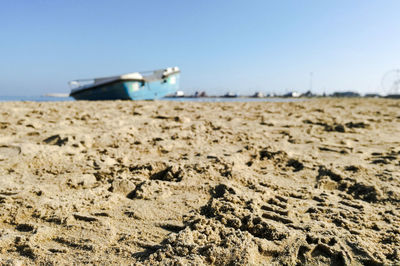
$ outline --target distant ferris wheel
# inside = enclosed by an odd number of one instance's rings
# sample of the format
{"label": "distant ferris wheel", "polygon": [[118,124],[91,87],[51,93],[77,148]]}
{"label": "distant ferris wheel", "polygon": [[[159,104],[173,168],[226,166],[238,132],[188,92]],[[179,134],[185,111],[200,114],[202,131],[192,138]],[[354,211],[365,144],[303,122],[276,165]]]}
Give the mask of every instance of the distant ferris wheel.
{"label": "distant ferris wheel", "polygon": [[381,83],[382,88],[382,92],[388,95],[393,94],[400,94],[400,69],[394,69],[385,73],[382,78]]}

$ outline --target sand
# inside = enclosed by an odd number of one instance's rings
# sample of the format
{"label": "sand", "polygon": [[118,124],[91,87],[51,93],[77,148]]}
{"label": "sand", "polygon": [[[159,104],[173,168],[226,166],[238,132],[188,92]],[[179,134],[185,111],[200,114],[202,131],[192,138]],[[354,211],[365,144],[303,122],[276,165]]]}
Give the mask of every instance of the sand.
{"label": "sand", "polygon": [[8,265],[41,264],[139,264],[286,265],[306,264],[313,265],[376,265],[400,264],[400,102],[396,100],[372,99],[313,99],[302,102],[282,103],[186,103],[160,101],[150,102],[0,102],[0,263]]}

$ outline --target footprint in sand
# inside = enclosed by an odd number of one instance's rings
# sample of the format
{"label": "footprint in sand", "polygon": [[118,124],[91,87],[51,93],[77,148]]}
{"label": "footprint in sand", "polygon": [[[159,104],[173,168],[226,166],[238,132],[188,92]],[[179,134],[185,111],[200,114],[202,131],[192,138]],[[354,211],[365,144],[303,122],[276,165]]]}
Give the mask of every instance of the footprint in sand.
{"label": "footprint in sand", "polygon": [[18,156],[21,152],[21,148],[17,146],[0,145],[0,161],[3,161],[13,157]]}

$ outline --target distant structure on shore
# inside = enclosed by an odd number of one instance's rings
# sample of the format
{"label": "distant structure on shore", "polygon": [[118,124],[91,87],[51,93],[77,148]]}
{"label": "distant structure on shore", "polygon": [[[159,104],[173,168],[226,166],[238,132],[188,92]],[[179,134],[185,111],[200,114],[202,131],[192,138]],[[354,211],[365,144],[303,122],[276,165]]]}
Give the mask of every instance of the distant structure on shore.
{"label": "distant structure on shore", "polygon": [[239,96],[235,93],[231,92],[227,92],[226,94],[221,97],[230,98],[235,98]]}
{"label": "distant structure on shore", "polygon": [[293,91],[295,92],[290,92],[283,95],[283,97],[290,97],[297,98],[301,96],[301,94],[297,92]]}
{"label": "distant structure on shore", "polygon": [[301,97],[314,97],[318,95],[314,94],[309,90],[310,91],[308,91],[305,93],[301,94]]}
{"label": "distant structure on shore", "polygon": [[375,93],[368,93],[364,95],[364,97],[369,98],[376,98],[383,97],[379,94]]}
{"label": "distant structure on shore", "polygon": [[176,97],[184,97],[185,95],[185,93],[183,91],[179,90],[175,92],[173,96]]}
{"label": "distant structure on shore", "polygon": [[[283,94],[268,93],[264,93],[260,91],[257,91],[252,94],[244,95],[239,95],[230,91],[229,91],[222,95],[209,95],[204,91],[197,90],[194,94],[190,95],[190,94],[186,95],[183,91],[178,91],[173,95],[168,96],[171,97],[175,97],[198,98],[202,97],[207,98],[303,98],[326,97],[353,98],[355,97],[378,98],[391,98],[400,99],[400,93],[394,94],[372,93],[360,94],[359,92],[351,91],[337,91],[330,94],[325,93],[321,94],[317,94],[309,90],[303,93],[300,93],[294,90]],[[400,78],[399,80],[399,87],[400,85]]]}
{"label": "distant structure on shore", "polygon": [[343,92],[335,92],[331,95],[334,97],[360,97],[361,95],[359,93],[350,91],[347,91]]}
{"label": "distant structure on shore", "polygon": [[204,91],[198,92],[200,91],[196,91],[194,95],[194,97],[208,97],[206,92]]}
{"label": "distant structure on shore", "polygon": [[254,98],[262,98],[266,96],[261,92],[256,92],[251,96]]}

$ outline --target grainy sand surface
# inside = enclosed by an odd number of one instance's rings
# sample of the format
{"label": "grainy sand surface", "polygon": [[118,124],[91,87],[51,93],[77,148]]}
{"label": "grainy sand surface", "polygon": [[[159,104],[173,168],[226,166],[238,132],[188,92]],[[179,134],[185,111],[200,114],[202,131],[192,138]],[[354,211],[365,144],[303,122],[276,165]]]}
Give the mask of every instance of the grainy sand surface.
{"label": "grainy sand surface", "polygon": [[0,263],[12,265],[47,263],[51,265],[92,264],[211,264],[215,265],[244,264],[376,265],[400,264],[400,101],[377,99],[317,99],[294,103],[212,103],[144,102],[0,102]]}

